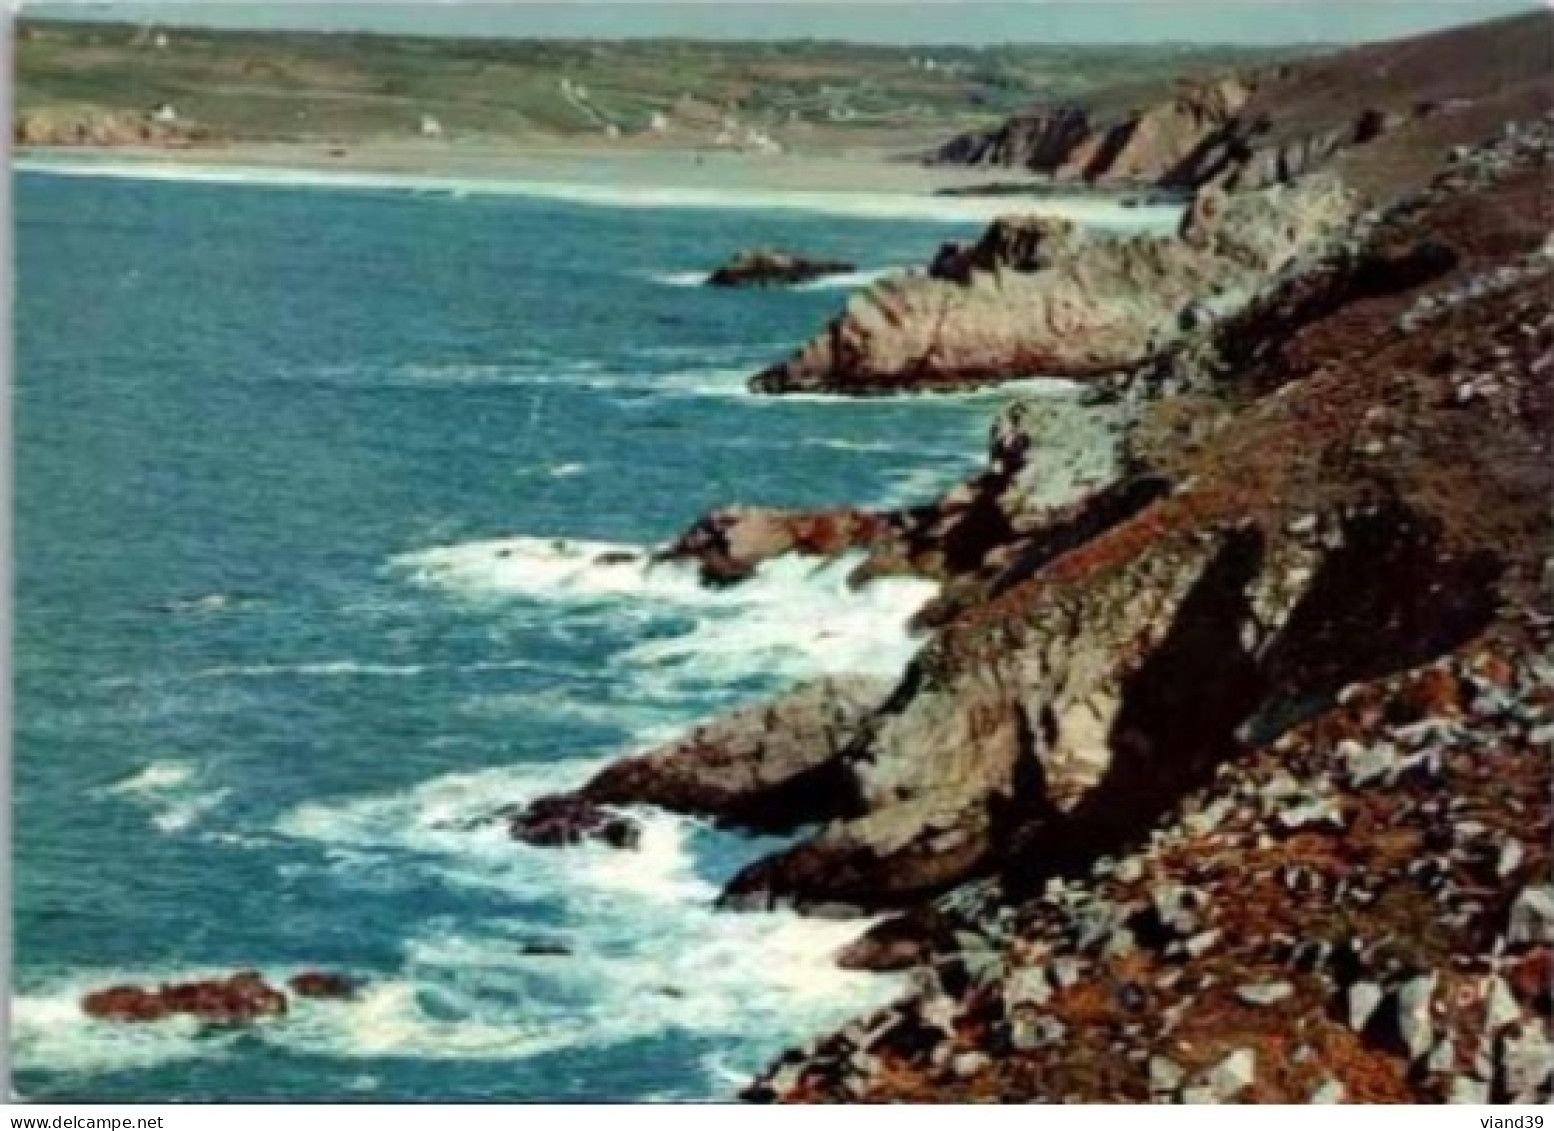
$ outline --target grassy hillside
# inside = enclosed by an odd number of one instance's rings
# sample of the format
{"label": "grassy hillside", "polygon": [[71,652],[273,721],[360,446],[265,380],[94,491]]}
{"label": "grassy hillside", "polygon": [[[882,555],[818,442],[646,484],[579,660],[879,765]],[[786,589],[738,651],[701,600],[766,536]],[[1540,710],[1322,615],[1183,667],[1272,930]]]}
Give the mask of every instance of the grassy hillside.
{"label": "grassy hillside", "polygon": [[906,48],[815,42],[568,41],[488,40],[144,28],[120,25],[22,21],[17,32],[17,114],[140,114],[165,101],[180,117],[227,141],[354,141],[414,136],[425,114],[436,118],[449,138],[501,143],[620,135],[700,144],[715,139],[730,117],[796,148],[893,136],[928,139],[994,121],[1034,101],[1087,96],[1125,83],[1131,92],[1163,89],[1179,74],[1267,60],[1271,52],[1242,49],[1162,47],[1074,47]]}

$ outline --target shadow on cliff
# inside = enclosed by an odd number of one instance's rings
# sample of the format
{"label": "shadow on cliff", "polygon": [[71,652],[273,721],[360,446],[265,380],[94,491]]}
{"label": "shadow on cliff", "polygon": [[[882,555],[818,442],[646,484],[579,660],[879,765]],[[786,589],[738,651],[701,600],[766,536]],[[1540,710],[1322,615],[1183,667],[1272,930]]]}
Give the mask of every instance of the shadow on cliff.
{"label": "shadow on cliff", "polygon": [[1120,711],[1108,736],[1113,758],[1102,781],[1068,814],[1027,810],[1011,823],[1008,800],[993,807],[994,829],[1006,842],[1005,882],[1015,891],[1028,891],[1051,875],[1077,872],[1098,857],[1136,843],[1190,792],[1206,784],[1220,764],[1272,740],[1329,707],[1345,686],[1414,668],[1455,649],[1485,629],[1494,614],[1502,565],[1492,553],[1453,555],[1435,526],[1400,507],[1389,506],[1344,525],[1343,544],[1327,554],[1280,630],[1261,647],[1249,647],[1247,628],[1253,621],[1248,589],[1265,566],[1265,538],[1253,529],[1230,534],[1181,605],[1163,641],[1123,684]]}

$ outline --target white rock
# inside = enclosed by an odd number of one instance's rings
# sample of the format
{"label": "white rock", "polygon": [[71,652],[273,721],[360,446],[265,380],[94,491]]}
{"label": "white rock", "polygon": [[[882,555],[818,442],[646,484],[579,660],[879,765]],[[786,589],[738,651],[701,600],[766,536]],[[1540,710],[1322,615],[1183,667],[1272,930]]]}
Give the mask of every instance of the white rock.
{"label": "white rock", "polygon": [[952,1072],[959,1078],[967,1079],[975,1076],[987,1069],[992,1063],[992,1058],[982,1052],[967,1052],[955,1056],[951,1063]]}
{"label": "white rock", "polygon": [[1399,1030],[1411,1059],[1418,1059],[1426,1055],[1435,1043],[1434,1023],[1431,1013],[1431,1005],[1439,976],[1433,972],[1415,977],[1403,985],[1398,993],[1398,1018]]}
{"label": "white rock", "polygon": [[1448,1103],[1475,1105],[1487,1104],[1489,1099],[1489,1088],[1487,1083],[1469,1076],[1459,1076],[1454,1079],[1448,1095]]}
{"label": "white rock", "polygon": [[1173,1093],[1180,1087],[1185,1075],[1181,1067],[1167,1058],[1159,1056],[1151,1056],[1148,1063],[1149,1082],[1151,1092],[1157,1095]]}
{"label": "white rock", "polygon": [[1520,1035],[1507,1035],[1502,1038],[1500,1049],[1500,1069],[1506,1090],[1515,1102],[1532,1102],[1554,1076],[1554,1046],[1549,1040],[1541,1022],[1532,1022],[1523,1026]]}
{"label": "white rock", "polygon": [[1346,1090],[1341,1082],[1329,1079],[1315,1089],[1307,1102],[1313,1104],[1341,1104],[1345,1102]]}
{"label": "white rock", "polygon": [[1375,1013],[1383,998],[1383,992],[1380,986],[1372,982],[1358,982],[1350,987],[1347,994],[1348,1020],[1351,1028],[1358,1032],[1363,1031]]}
{"label": "white rock", "polygon": [[1252,1050],[1243,1048],[1234,1051],[1211,1070],[1206,1082],[1220,1100],[1231,1100],[1255,1081],[1256,1065],[1255,1055]]}
{"label": "white rock", "polygon": [[1510,910],[1509,941],[1514,944],[1554,943],[1554,886],[1542,885],[1526,887],[1517,898]]}
{"label": "white rock", "polygon": [[1486,1010],[1485,1017],[1485,1025],[1489,1033],[1520,1020],[1521,1011],[1506,981],[1497,975],[1493,975],[1486,980],[1485,995]]}
{"label": "white rock", "polygon": [[1284,981],[1243,985],[1236,990],[1237,998],[1249,1005],[1264,1006],[1275,1004],[1290,997],[1294,991],[1293,985]]}

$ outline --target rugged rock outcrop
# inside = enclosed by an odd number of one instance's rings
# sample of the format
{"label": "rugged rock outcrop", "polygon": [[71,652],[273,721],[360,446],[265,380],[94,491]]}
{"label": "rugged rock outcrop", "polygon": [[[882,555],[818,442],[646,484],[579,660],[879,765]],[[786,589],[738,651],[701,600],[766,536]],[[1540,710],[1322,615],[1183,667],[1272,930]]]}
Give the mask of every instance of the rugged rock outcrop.
{"label": "rugged rock outcrop", "polygon": [[772,508],[735,506],[715,511],[691,526],[681,536],[654,556],[656,561],[696,561],[704,583],[721,586],[749,579],[763,562],[789,553],[826,558],[871,544],[886,534],[891,522],[887,516],[851,508],[839,508],[829,511],[786,511]]}
{"label": "rugged rock outcrop", "polygon": [[1189,215],[1181,237],[1139,235],[1123,239],[1086,235],[1059,220],[999,220],[974,248],[941,251],[931,277],[893,277],[851,297],[842,315],[791,358],[753,377],[752,389],[772,393],[819,390],[847,394],[954,389],[1033,376],[1090,379],[1136,367],[1165,349],[1191,322],[1191,308],[1234,308],[1295,258],[1318,248],[1342,229],[1355,211],[1355,200],[1335,180],[1318,178],[1262,191],[1226,196],[1209,189]]}
{"label": "rugged rock outcrop", "polygon": [[529,804],[499,811],[493,817],[507,820],[509,832],[514,840],[539,847],[563,847],[598,842],[620,849],[637,849],[641,838],[641,824],[630,816],[602,807],[588,798],[572,795],[551,795]]}
{"label": "rugged rock outcrop", "polygon": [[1529,910],[1549,904],[1549,762],[1554,733],[1554,673],[1536,655],[1549,646],[1548,629],[1524,626],[1410,673],[1351,686],[1341,703],[1181,799],[1146,839],[1016,898],[997,883],[962,889],[905,919],[887,921],[843,954],[851,964],[911,970],[913,988],[903,1000],[779,1059],[747,1089],[745,1098],[764,1101],[1331,1102],[1548,1102],[1553,1081],[1550,921]]}
{"label": "rugged rock outcrop", "polygon": [[707,285],[721,287],[757,287],[794,285],[854,271],[857,265],[846,261],[810,257],[775,249],[752,249],[738,252],[727,262],[712,272],[706,281]]}
{"label": "rugged rock outcrop", "polygon": [[84,1013],[98,1019],[131,1022],[158,1021],[177,1015],[186,1015],[211,1024],[238,1024],[284,1015],[287,1011],[286,994],[271,986],[255,971],[235,973],[226,979],[164,984],[153,989],[125,984],[86,994],[81,1003]]}
{"label": "rugged rock outcrop", "polygon": [[931,163],[1007,166],[1020,166],[1064,181],[1077,180],[1128,183],[1159,180],[1164,172],[1175,168],[1228,126],[1253,93],[1247,80],[1230,74],[1215,79],[1184,82],[1170,100],[1140,108],[1113,123],[1093,123],[1084,108],[1068,104],[1016,116],[993,130],[956,137],[930,155]]}
{"label": "rugged rock outcrop", "polygon": [[[739,709],[701,725],[684,739],[612,764],[575,793],[541,798],[513,819],[530,825],[554,812],[603,811],[599,808],[650,805],[673,811],[703,815],[748,829],[779,832],[841,812],[848,800],[836,778],[837,756],[855,739],[860,723],[884,701],[891,683],[874,677],[829,677],[801,686],[775,701]],[[533,843],[564,843],[559,839]]]}
{"label": "rugged rock outcrop", "polygon": [[[1211,434],[1031,532],[1002,538],[1011,551],[963,577],[904,682],[844,757],[862,817],[834,822],[809,841],[754,866],[730,885],[730,899],[743,906],[779,901],[876,906],[915,901],[1014,854],[1043,862],[1096,854],[1147,824],[1236,750],[1264,741],[1351,682],[1428,660],[1485,628],[1516,545],[1539,545],[1535,454],[1542,446],[1542,401],[1527,387],[1505,416],[1460,412],[1454,374],[1496,364],[1495,349],[1530,364],[1549,348],[1550,320],[1537,288],[1549,271],[1538,228],[1548,204],[1535,196],[1547,156],[1547,133],[1507,144],[1493,184],[1449,176],[1433,194],[1367,226],[1356,261],[1385,261],[1410,236],[1434,269],[1371,286],[1363,272],[1333,273],[1325,300],[1274,307],[1295,321],[1265,336],[1274,356],[1233,378],[1246,407],[1228,406]],[[1480,322],[1424,335],[1439,350],[1449,338],[1451,363],[1439,362],[1400,322],[1413,297],[1488,262],[1506,289],[1493,300],[1479,278]]]}
{"label": "rugged rock outcrop", "polygon": [[1554,104],[1554,41],[1546,12],[1448,30],[1392,43],[1372,44],[1301,61],[1188,84],[1170,100],[1140,107],[1119,120],[1098,123],[1082,109],[1065,104],[1018,115],[995,129],[953,139],[928,158],[931,162],[1025,168],[1055,181],[1190,187],[1224,179],[1248,188],[1281,182],[1318,169],[1338,169],[1354,185],[1379,197],[1414,186],[1456,145],[1477,140],[1498,121],[1541,114]]}
{"label": "rugged rock outcrop", "polygon": [[1069,102],[1012,117],[995,129],[959,135],[937,149],[929,158],[931,163],[957,165],[1019,167],[1051,172],[1066,164],[1077,150],[1094,136],[1089,114],[1084,107]]}
{"label": "rugged rock outcrop", "polygon": [[1547,1102],[1554,1093],[1554,888],[1549,851],[1554,715],[1547,439],[1554,431],[1554,320],[1547,180],[1554,130],[1542,122],[1464,157],[1428,191],[1366,220],[1349,246],[1282,288],[1246,323],[1215,328],[1216,360],[1191,404],[1218,403],[1206,432],[1159,438],[1133,464],[1169,474],[1175,488],[1007,584],[967,596],[845,757],[866,810],[735,878],[730,902],[794,901],[816,907],[899,900],[917,909],[876,928],[841,956],[850,965],[914,970],[909,998],[778,1061],[745,1093],[754,1100],[1061,1100],[1077,1102]]}

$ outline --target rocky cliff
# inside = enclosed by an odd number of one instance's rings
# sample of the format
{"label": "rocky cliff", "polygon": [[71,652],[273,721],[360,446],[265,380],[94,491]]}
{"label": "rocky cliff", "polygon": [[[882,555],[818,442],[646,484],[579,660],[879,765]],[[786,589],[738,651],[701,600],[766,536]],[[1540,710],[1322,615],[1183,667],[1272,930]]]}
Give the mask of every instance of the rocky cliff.
{"label": "rocky cliff", "polygon": [[1322,168],[1339,168],[1354,187],[1382,196],[1408,186],[1435,167],[1452,146],[1478,139],[1494,121],[1539,115],[1554,104],[1554,43],[1548,13],[1534,13],[1389,43],[1368,45],[1292,64],[1188,82],[1170,100],[1141,106],[1115,120],[1097,121],[1082,107],[1065,104],[1017,115],[994,129],[953,139],[929,156],[930,162],[1022,168],[1059,181],[1194,186],[1227,178],[1251,187],[1280,182]]}
{"label": "rocky cliff", "polygon": [[972,248],[944,248],[926,275],[892,277],[852,296],[842,314],[792,357],[753,377],[752,389],[769,393],[819,390],[853,395],[953,389],[1037,376],[1087,379],[1130,369],[1158,354],[1202,316],[1233,309],[1294,260],[1317,249],[1347,222],[1357,207],[1353,197],[1333,178],[1308,178],[1297,184],[1232,195],[1204,188],[1177,236],[1136,235],[1124,239],[1088,234],[1061,220],[1013,217],[997,221]]}
{"label": "rocky cliff", "polygon": [[[719,563],[737,543],[736,576],[766,553],[867,551],[858,579],[903,570],[939,578],[942,595],[920,618],[926,642],[895,687],[850,685],[832,701],[813,689],[705,728],[683,743],[609,770],[579,796],[615,806],[661,803],[756,827],[820,828],[736,875],[722,897],[730,909],[789,905],[825,914],[905,909],[843,955],[848,964],[912,969],[915,988],[902,1003],[780,1060],[747,1093],[757,1099],[1547,1100],[1554,1081],[1548,990],[1554,931],[1548,848],[1554,720],[1549,558],[1554,339],[1550,121],[1509,124],[1495,142],[1462,153],[1425,189],[1363,216],[1227,317],[1201,321],[1119,383],[1125,435],[1114,475],[1059,506],[1029,489],[1041,466],[1040,403],[1018,405],[996,424],[988,470],[935,504],[885,516],[838,511],[829,541],[805,535],[821,516],[759,514],[758,528],[795,534],[740,541],[740,513],[700,525],[677,549]],[[1214,241],[1216,214],[1238,200],[1203,198],[1183,241]],[[1013,243],[1040,259],[1047,236]]]}

